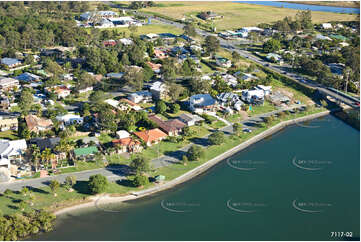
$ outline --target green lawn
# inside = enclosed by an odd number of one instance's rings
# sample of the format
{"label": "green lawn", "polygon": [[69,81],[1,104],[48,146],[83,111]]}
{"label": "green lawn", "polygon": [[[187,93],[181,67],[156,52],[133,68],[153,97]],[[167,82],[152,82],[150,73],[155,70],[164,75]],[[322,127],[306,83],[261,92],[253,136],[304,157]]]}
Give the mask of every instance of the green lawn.
{"label": "green lawn", "polygon": [[9,130],[5,131],[0,132],[0,139],[4,139],[15,140],[20,138],[19,136],[18,138],[17,131]]}
{"label": "green lawn", "polygon": [[98,138],[99,142],[102,144],[110,142],[116,138],[112,138],[109,134],[103,133],[102,132]]}
{"label": "green lawn", "polygon": [[269,112],[274,111],[277,109],[277,108],[267,101],[266,102],[265,100],[264,105],[254,106],[252,106],[252,110],[247,112],[251,116],[259,115],[260,114]]}
{"label": "green lawn", "polygon": [[230,115],[226,116],[226,120],[232,123],[238,122],[242,121],[242,116],[238,113],[237,113]]}

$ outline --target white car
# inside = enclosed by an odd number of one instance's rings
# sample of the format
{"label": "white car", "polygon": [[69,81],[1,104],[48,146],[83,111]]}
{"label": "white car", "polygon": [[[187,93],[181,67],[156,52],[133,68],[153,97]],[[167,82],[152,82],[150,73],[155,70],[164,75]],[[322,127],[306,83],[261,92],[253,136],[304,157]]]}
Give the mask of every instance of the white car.
{"label": "white car", "polygon": [[243,132],[250,133],[252,132],[252,130],[248,128],[244,128],[243,131]]}

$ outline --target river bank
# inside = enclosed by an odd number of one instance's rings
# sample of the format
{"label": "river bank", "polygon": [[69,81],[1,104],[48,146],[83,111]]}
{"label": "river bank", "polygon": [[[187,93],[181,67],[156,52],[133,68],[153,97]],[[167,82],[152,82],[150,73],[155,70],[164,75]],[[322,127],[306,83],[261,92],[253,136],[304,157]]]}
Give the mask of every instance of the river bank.
{"label": "river bank", "polygon": [[87,208],[96,207],[101,204],[117,203],[136,199],[151,195],[158,192],[168,189],[172,188],[197,176],[209,169],[219,162],[256,143],[271,135],[276,133],[290,125],[294,125],[298,123],[307,121],[319,118],[330,114],[330,111],[325,111],[313,114],[302,117],[281,122],[273,126],[259,134],[221,154],[216,157],[197,167],[172,180],[148,189],[143,190],[135,192],[122,196],[118,196],[114,197],[107,195],[101,195],[90,197],[90,202],[83,203],[61,209],[54,212],[55,215],[60,215],[74,211]]}

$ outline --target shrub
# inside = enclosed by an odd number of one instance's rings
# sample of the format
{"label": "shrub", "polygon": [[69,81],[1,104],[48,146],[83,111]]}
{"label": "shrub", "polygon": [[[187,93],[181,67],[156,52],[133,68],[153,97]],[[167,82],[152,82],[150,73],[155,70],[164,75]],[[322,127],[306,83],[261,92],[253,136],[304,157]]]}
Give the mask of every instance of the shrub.
{"label": "shrub", "polygon": [[223,132],[222,131],[218,131],[214,133],[213,132],[210,136],[209,134],[209,141],[210,141],[212,145],[219,145],[225,142],[225,136]]}
{"label": "shrub", "polygon": [[193,161],[198,160],[203,156],[204,152],[202,148],[200,146],[196,145],[192,145],[187,152],[187,156],[190,161]]}
{"label": "shrub", "polygon": [[133,180],[133,185],[137,187],[140,187],[148,184],[149,182],[149,180],[147,176],[141,175],[136,175]]}

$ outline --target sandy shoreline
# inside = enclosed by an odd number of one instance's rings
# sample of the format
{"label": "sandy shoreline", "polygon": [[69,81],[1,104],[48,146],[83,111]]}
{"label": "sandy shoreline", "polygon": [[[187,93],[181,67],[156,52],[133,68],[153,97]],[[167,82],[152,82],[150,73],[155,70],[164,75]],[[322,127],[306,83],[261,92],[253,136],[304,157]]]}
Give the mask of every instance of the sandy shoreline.
{"label": "sandy shoreline", "polygon": [[90,197],[91,201],[84,203],[64,208],[54,212],[55,215],[59,215],[81,209],[88,208],[96,207],[101,204],[106,204],[117,203],[132,200],[150,195],[154,193],[168,189],[193,178],[207,170],[219,162],[229,157],[255,143],[256,143],[288,126],[297,124],[298,122],[302,122],[318,118],[330,114],[330,110],[322,112],[282,122],[268,129],[244,142],[236,146],[199,166],[195,168],[172,180],[162,184],[157,185],[154,187],[140,191],[134,192],[129,195],[114,197],[109,196],[108,194],[104,195],[99,195]]}

